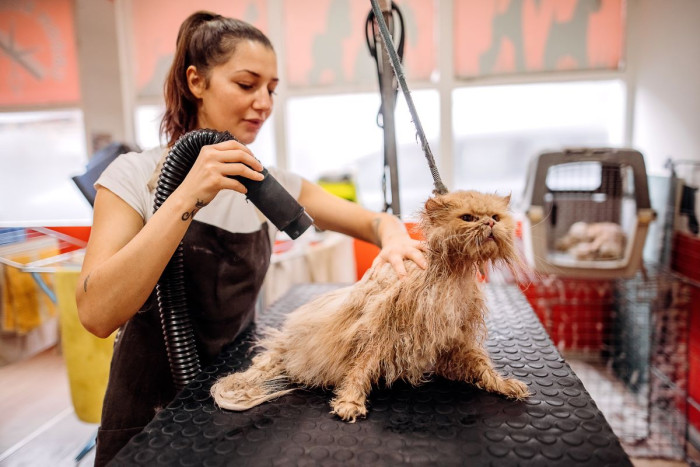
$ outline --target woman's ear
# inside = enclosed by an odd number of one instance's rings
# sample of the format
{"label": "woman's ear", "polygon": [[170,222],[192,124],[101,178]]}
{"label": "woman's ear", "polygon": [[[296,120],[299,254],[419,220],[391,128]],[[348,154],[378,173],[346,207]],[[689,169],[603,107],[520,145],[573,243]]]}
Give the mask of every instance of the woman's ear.
{"label": "woman's ear", "polygon": [[200,75],[197,70],[195,66],[191,65],[186,69],[186,76],[189,90],[197,99],[201,98],[202,92],[206,89],[206,85],[204,76]]}

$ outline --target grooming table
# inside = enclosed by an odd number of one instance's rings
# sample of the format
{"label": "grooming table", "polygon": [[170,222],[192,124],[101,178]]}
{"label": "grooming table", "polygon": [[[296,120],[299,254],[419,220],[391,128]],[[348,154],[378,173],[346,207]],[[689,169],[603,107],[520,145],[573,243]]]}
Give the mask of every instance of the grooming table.
{"label": "grooming table", "polygon": [[[373,388],[369,398],[369,416],[353,424],[344,422],[329,413],[330,390],[299,390],[244,412],[229,412],[215,406],[208,390],[216,378],[249,365],[251,339],[256,333],[253,325],[221,353],[215,362],[207,368],[121,450],[115,460],[116,465],[360,465],[364,466],[414,464],[426,465],[561,466],[632,466],[618,439],[580,381],[555,348],[520,290],[514,285],[485,284],[490,313],[488,319],[488,349],[498,371],[528,383],[532,396],[525,402],[511,401],[463,383],[437,379],[415,388],[399,382],[390,388]],[[278,327],[287,313],[316,296],[340,286],[336,284],[309,284],[295,287],[272,305],[259,318],[259,323]]]}

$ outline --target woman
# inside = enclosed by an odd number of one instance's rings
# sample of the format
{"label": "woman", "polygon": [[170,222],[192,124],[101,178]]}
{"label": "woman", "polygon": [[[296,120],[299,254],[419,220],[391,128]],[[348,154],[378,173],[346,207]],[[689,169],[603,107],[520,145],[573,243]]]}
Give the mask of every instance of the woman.
{"label": "woman", "polygon": [[[176,55],[165,84],[166,111],[161,125],[170,146],[190,130],[206,128],[229,132],[238,139],[203,147],[186,177],[153,215],[154,188],[168,148],[121,155],[98,179],[92,230],[76,294],[79,316],[85,328],[103,338],[120,329],[115,345],[97,445],[96,465],[104,464],[153,418],[157,410],[168,404],[175,395],[153,291],[167,263],[182,240],[188,303],[203,365],[208,363],[253,319],[255,300],[269,264],[274,229],[245,198],[246,189],[231,174],[261,181],[261,165],[245,145],[253,141],[272,110],[274,92],[278,83],[275,51],[265,35],[247,23],[207,12],[198,12],[185,19],[178,32]],[[421,244],[409,238],[402,223],[392,215],[374,213],[327,193],[322,188],[286,171],[271,170],[277,180],[304,206],[319,228],[341,232],[381,246],[378,261],[391,262],[399,277],[405,274],[404,258],[426,267]]]}

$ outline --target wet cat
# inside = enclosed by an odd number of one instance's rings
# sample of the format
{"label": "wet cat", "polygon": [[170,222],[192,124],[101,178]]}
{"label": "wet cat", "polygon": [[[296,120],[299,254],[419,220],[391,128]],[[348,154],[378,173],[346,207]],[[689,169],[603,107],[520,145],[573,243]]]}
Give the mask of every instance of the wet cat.
{"label": "wet cat", "polygon": [[280,330],[269,330],[259,344],[264,349],[255,357],[247,370],[221,377],[210,390],[215,402],[225,410],[245,410],[301,387],[333,388],[335,396],[331,402],[332,412],[349,423],[367,415],[366,400],[372,386],[382,381],[388,385],[397,380],[404,380],[414,385],[424,383],[433,374],[452,380],[465,381],[485,390],[519,400],[529,396],[528,387],[521,381],[505,378],[495,371],[484,345],[487,332],[485,321],[486,305],[477,272],[491,263],[505,265],[515,274],[520,263],[513,242],[515,224],[508,210],[509,198],[472,191],[459,191],[429,198],[422,211],[420,225],[427,247],[428,268],[424,270],[406,260],[407,276],[399,281],[391,265],[375,263],[358,282],[351,286],[329,292],[303,305],[289,314]]}

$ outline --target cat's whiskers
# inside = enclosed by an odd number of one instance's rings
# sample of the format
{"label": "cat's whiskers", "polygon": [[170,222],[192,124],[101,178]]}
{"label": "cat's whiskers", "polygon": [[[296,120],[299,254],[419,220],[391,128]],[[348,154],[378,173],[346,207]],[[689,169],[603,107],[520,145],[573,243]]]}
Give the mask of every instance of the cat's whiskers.
{"label": "cat's whiskers", "polygon": [[531,226],[534,227],[539,225],[544,222],[549,220],[552,214],[551,209],[542,219],[537,222],[532,224]]}

